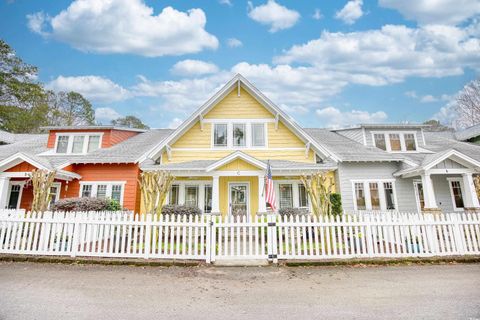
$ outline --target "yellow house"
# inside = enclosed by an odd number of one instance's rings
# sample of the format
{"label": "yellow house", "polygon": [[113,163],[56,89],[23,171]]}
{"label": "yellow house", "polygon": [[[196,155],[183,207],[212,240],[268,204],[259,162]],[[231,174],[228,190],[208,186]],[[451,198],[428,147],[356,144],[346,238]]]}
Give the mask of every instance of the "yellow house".
{"label": "yellow house", "polygon": [[317,143],[305,131],[242,76],[238,74],[150,152],[142,161],[141,170],[168,170],[176,177],[167,200],[172,204],[182,204],[199,207],[203,212],[219,213],[223,215],[254,214],[267,212],[268,208],[264,198],[264,184],[268,162],[271,168],[276,192],[277,208],[295,207],[308,209],[309,203],[305,188],[298,178],[302,174],[320,171],[330,172],[336,168],[336,157]]}

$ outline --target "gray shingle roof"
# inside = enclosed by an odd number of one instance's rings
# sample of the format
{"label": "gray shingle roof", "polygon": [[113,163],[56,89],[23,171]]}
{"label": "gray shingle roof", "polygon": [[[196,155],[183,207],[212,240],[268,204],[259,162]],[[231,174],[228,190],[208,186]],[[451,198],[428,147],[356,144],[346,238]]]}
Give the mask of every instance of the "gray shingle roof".
{"label": "gray shingle roof", "polygon": [[455,136],[457,140],[463,141],[479,136],[480,136],[480,124],[478,124],[473,126],[472,126],[461,131],[459,131],[455,132]]}
{"label": "gray shingle roof", "polygon": [[391,154],[374,147],[365,146],[335,132],[330,131],[326,129],[308,128],[303,129],[319,143],[323,145],[337,155],[343,161],[399,161],[403,158],[395,154]]}

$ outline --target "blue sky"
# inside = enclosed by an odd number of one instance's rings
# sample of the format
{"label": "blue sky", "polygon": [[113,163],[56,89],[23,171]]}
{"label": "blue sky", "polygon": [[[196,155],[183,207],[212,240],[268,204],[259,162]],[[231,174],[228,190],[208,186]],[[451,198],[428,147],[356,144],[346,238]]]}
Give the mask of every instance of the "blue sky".
{"label": "blue sky", "polygon": [[204,1],[83,0],[69,1],[43,1],[9,0],[0,3],[0,37],[9,43],[25,61],[39,67],[39,79],[50,89],[79,91],[93,102],[99,122],[107,123],[118,116],[133,114],[152,127],[175,127],[236,73],[240,72],[300,123],[309,127],[339,127],[368,122],[420,122],[434,118],[450,124],[455,116],[452,107],[455,96],[464,85],[478,76],[480,68],[480,2],[476,0],[289,1],[285,0],[242,1],[238,0]]}

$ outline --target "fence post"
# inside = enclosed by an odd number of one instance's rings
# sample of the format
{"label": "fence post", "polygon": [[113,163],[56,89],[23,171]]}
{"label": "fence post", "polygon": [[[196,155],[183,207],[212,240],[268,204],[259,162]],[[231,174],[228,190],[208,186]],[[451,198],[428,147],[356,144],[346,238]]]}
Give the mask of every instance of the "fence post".
{"label": "fence post", "polygon": [[371,222],[370,215],[366,215],[364,220],[366,224],[366,236],[367,252],[369,257],[371,257],[374,255],[373,244],[373,236],[371,226]]}
{"label": "fence post", "polygon": [[460,254],[465,254],[464,237],[462,237],[462,233],[460,228],[460,224],[458,220],[458,216],[450,214],[449,217],[450,219],[453,223],[453,229],[454,237],[456,245],[457,253]]}
{"label": "fence post", "polygon": [[[206,244],[205,242],[206,250],[206,263],[210,263],[215,260],[215,232],[216,232],[214,223],[212,220],[212,215],[206,215]],[[213,249],[212,251],[212,247],[213,245]]]}
{"label": "fence post", "polygon": [[144,253],[144,257],[145,259],[149,259],[150,252],[151,248],[151,235],[152,227],[152,214],[148,213],[146,213],[145,216],[146,220],[144,220],[145,222],[145,240]]}
{"label": "fence post", "polygon": [[79,214],[77,212],[74,217],[74,223],[73,234],[72,236],[73,240],[71,248],[71,257],[76,257],[78,247],[80,232]]}
{"label": "fence post", "polygon": [[268,214],[267,217],[267,247],[268,261],[272,261],[274,263],[278,263],[277,253],[278,251],[276,237],[276,215],[274,214]]}

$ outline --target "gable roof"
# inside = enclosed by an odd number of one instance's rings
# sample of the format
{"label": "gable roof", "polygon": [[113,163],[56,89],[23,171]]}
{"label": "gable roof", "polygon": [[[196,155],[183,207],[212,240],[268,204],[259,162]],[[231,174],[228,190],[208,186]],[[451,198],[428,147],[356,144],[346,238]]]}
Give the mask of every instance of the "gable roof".
{"label": "gable roof", "polygon": [[473,126],[472,126],[460,131],[455,132],[455,138],[461,141],[470,140],[468,139],[474,138],[480,136],[480,124],[478,124]]}
{"label": "gable roof", "polygon": [[256,99],[262,105],[280,120],[301,139],[306,143],[310,143],[311,147],[319,153],[323,154],[325,158],[329,158],[335,161],[340,161],[339,157],[333,152],[313,138],[296,123],[293,119],[277,106],[240,74],[236,74],[233,78],[199,108],[187,119],[168,137],[163,141],[159,143],[148,153],[144,155],[143,160],[149,158],[156,158],[164,147],[174,142],[197,122],[201,120],[206,113],[210,110],[229,93],[238,86],[240,86]]}
{"label": "gable roof", "polygon": [[206,168],[206,172],[210,172],[223,166],[235,160],[240,159],[260,169],[264,170],[268,167],[267,166],[264,162],[257,159],[251,156],[240,151],[235,151],[229,155],[215,162]]}

